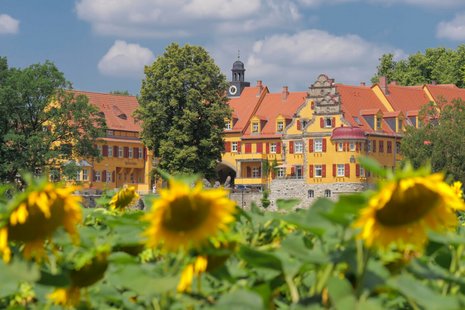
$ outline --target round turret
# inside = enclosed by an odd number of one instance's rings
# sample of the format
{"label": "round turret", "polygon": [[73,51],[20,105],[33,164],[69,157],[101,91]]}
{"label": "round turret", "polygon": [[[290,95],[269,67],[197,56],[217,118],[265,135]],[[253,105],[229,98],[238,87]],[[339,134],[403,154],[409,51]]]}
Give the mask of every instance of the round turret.
{"label": "round turret", "polygon": [[367,139],[363,130],[358,127],[341,127],[343,126],[336,128],[332,131],[331,140],[365,140]]}

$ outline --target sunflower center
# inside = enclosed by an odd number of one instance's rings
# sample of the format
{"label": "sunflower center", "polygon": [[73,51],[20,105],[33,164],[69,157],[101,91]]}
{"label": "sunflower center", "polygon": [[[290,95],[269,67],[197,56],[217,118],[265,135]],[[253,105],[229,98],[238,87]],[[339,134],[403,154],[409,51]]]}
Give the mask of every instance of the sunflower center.
{"label": "sunflower center", "polygon": [[441,198],[439,194],[422,184],[415,184],[407,189],[402,191],[398,183],[389,201],[380,209],[376,213],[376,219],[382,224],[386,226],[400,226],[415,222],[421,219],[431,210],[437,206]]}
{"label": "sunflower center", "polygon": [[202,225],[208,217],[210,213],[211,206],[210,202],[198,197],[181,196],[173,201],[170,205],[170,207],[165,213],[163,219],[163,225],[166,229],[179,232],[190,231]]}

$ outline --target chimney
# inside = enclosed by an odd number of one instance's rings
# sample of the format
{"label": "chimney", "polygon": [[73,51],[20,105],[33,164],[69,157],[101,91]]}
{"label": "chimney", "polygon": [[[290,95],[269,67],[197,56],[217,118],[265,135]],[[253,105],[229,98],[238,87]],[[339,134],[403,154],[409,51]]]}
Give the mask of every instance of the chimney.
{"label": "chimney", "polygon": [[288,86],[283,86],[282,91],[282,100],[287,100],[288,94],[289,96]]}
{"label": "chimney", "polygon": [[366,86],[366,83],[364,82],[360,82],[360,86]]}
{"label": "chimney", "polygon": [[387,84],[387,80],[386,76],[380,76],[379,79],[379,85],[381,89],[385,95],[389,95],[389,92]]}
{"label": "chimney", "polygon": [[256,87],[260,89],[259,90],[257,96],[260,95],[263,89],[263,87],[262,80],[257,80],[257,82]]}

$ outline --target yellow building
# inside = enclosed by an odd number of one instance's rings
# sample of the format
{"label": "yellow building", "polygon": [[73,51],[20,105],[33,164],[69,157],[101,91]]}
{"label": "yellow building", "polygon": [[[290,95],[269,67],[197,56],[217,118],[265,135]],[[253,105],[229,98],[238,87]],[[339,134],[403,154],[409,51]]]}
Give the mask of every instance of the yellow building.
{"label": "yellow building", "polygon": [[78,164],[82,169],[78,174],[76,180],[81,183],[85,191],[94,192],[106,189],[120,188],[126,184],[135,187],[138,191],[142,193],[150,191],[151,187],[150,180],[150,172],[152,168],[152,160],[151,156],[147,151],[139,137],[141,129],[140,124],[132,117],[133,113],[138,106],[137,98],[133,96],[128,96],[79,91],[73,91],[77,95],[84,95],[88,97],[89,103],[98,108],[105,118],[107,126],[106,137],[98,139],[97,146],[101,155],[101,160],[82,159],[78,160]]}

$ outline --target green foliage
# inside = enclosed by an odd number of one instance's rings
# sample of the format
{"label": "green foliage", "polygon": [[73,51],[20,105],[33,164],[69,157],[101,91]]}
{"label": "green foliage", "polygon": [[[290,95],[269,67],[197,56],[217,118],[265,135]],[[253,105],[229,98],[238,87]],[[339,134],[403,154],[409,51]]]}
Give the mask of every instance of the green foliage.
{"label": "green foliage", "polygon": [[401,85],[418,85],[435,82],[442,84],[454,84],[460,87],[465,87],[465,45],[463,44],[458,46],[455,50],[442,47],[426,49],[424,53],[419,52],[411,55],[406,59],[395,61],[393,54],[385,54],[380,58],[380,62],[377,68],[377,73],[372,79],[373,84],[377,82],[380,76],[386,76],[389,81],[395,81]]}
{"label": "green foliage", "polygon": [[465,183],[465,162],[463,159],[465,155],[465,149],[463,145],[463,138],[465,134],[465,102],[458,98],[451,103],[440,102],[436,105],[431,104],[423,108],[420,116],[423,120],[423,125],[419,128],[408,127],[401,145],[401,151],[405,159],[409,161],[417,168],[427,163],[431,163],[432,168],[434,172],[444,171],[452,177]]}
{"label": "green foliage", "polygon": [[170,173],[199,173],[208,179],[215,176],[215,168],[224,148],[222,135],[225,118],[229,118],[231,114],[225,95],[227,86],[226,79],[207,52],[203,47],[186,45],[182,47],[174,43],[167,47],[165,53],[156,60],[151,66],[146,67],[145,78],[142,83],[139,108],[135,114],[143,123],[141,137],[148,148],[154,151],[154,155],[160,159],[159,167]]}
{"label": "green foliage", "polygon": [[23,69],[15,68],[8,68],[6,58],[0,58],[0,181],[7,182],[13,182],[20,171],[27,171],[36,175],[44,173],[51,167],[58,167],[76,156],[98,156],[98,152],[94,144],[96,138],[102,136],[104,132],[105,124],[103,117],[99,115],[97,109],[89,104],[86,96],[74,96],[70,91],[71,85],[53,63],[48,61],[42,64],[34,64]]}

